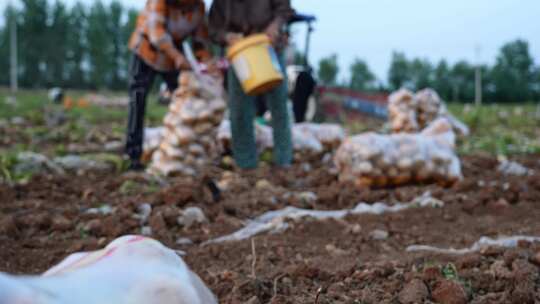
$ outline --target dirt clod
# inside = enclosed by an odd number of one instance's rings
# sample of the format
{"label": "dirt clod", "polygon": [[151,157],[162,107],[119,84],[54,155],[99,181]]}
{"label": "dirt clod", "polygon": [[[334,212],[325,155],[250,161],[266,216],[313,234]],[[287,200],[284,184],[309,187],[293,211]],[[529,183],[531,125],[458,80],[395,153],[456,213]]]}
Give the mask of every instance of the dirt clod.
{"label": "dirt clod", "polygon": [[458,282],[454,280],[443,280],[438,283],[432,292],[432,296],[434,300],[438,303],[443,304],[465,304],[469,301],[465,290],[462,285]]}
{"label": "dirt clod", "polygon": [[535,264],[540,267],[540,251],[536,252],[531,258],[531,261]]}
{"label": "dirt clod", "polygon": [[429,292],[427,287],[422,280],[417,279],[413,279],[403,287],[399,294],[398,298],[401,304],[406,304],[421,303],[429,297]]}
{"label": "dirt clod", "polygon": [[72,221],[71,221],[65,217],[60,215],[57,216],[56,216],[52,219],[52,223],[51,228],[56,231],[61,231],[63,232],[68,230],[72,228],[74,226],[73,225]]}
{"label": "dirt clod", "polygon": [[84,230],[94,235],[100,235],[102,231],[102,221],[98,219],[94,219],[90,221],[84,226]]}

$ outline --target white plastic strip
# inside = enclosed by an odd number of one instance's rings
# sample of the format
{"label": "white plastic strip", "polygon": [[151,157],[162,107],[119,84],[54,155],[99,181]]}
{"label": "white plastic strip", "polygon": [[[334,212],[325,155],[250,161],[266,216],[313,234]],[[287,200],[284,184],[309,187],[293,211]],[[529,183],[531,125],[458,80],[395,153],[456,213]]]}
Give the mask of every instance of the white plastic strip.
{"label": "white plastic strip", "polygon": [[268,212],[251,221],[249,221],[245,227],[229,235],[227,235],[210,240],[202,244],[203,245],[233,241],[240,241],[265,232],[274,233],[282,232],[288,228],[287,220],[297,220],[306,217],[311,217],[319,220],[330,219],[340,219],[350,214],[356,215],[361,214],[380,214],[392,212],[398,212],[406,209],[418,207],[443,207],[445,203],[431,197],[429,193],[427,193],[406,204],[398,204],[390,206],[384,203],[376,203],[372,205],[361,203],[357,205],[354,209],[327,211],[301,209],[293,207],[287,207],[280,210]]}
{"label": "white plastic strip", "polygon": [[540,237],[528,236],[512,236],[510,237],[502,237],[495,239],[487,237],[481,237],[479,241],[475,242],[471,247],[467,248],[458,249],[450,248],[440,248],[432,246],[422,245],[412,245],[406,248],[406,252],[421,252],[423,251],[436,253],[454,255],[461,255],[479,251],[484,248],[492,246],[508,248],[513,248],[517,247],[518,243],[522,241],[529,242],[540,242]]}

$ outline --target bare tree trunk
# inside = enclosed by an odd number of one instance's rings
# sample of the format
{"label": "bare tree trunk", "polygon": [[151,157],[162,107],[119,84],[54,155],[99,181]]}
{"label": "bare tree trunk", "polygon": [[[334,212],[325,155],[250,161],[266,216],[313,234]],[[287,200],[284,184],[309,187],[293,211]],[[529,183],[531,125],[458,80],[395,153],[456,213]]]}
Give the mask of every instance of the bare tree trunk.
{"label": "bare tree trunk", "polygon": [[10,14],[10,20],[8,21],[10,25],[10,85],[12,93],[18,92],[18,80],[17,65],[18,67],[17,58],[17,29],[16,16],[14,13],[14,7],[10,4],[9,8]]}
{"label": "bare tree trunk", "polygon": [[480,106],[482,103],[482,74],[480,66],[479,65],[476,69],[475,76],[475,102],[476,106]]}

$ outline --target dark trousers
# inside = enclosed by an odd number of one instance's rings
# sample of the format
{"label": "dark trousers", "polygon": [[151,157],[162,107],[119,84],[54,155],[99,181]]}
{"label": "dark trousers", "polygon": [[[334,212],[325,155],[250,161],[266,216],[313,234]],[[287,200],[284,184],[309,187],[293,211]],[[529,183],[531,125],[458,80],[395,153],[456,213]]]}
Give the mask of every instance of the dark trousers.
{"label": "dark trousers", "polygon": [[161,72],[155,70],[147,64],[137,55],[133,55],[130,66],[129,75],[129,108],[125,153],[133,160],[139,160],[143,152],[144,128],[144,121],[147,96],[152,87],[156,75],[159,74],[166,83],[172,93],[178,86],[179,71]]}
{"label": "dark trousers", "polygon": [[306,119],[306,114],[308,107],[309,98],[313,93],[317,84],[311,73],[306,71],[302,71],[298,76],[296,81],[296,85],[293,91],[292,97],[293,105],[293,110],[295,117],[295,121],[298,123],[304,122]]}

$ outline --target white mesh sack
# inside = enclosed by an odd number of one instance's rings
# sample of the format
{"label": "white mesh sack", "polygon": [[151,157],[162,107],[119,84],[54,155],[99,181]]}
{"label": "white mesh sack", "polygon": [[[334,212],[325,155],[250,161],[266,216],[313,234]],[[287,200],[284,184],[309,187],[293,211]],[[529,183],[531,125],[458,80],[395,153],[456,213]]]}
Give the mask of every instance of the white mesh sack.
{"label": "white mesh sack", "polygon": [[217,304],[216,298],[197,275],[191,271],[177,253],[154,240],[138,236],[125,236],[114,241],[101,251],[76,253],[69,256],[58,265],[45,272],[42,276],[26,277],[13,276],[0,273],[0,303],[19,304],[65,304],[69,303],[86,304],[104,303],[127,304]]}
{"label": "white mesh sack", "polygon": [[345,140],[336,153],[335,158],[335,163],[340,173],[340,180],[346,182],[352,182],[361,187],[400,185],[408,183],[424,183],[437,182],[445,184],[453,183],[462,178],[460,162],[454,151],[455,143],[455,136],[448,120],[440,118],[433,122],[424,132],[416,134],[403,133],[387,135],[372,133],[366,133],[351,137]]}

